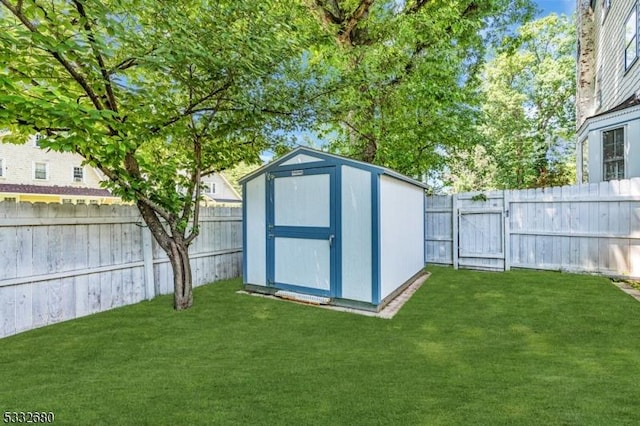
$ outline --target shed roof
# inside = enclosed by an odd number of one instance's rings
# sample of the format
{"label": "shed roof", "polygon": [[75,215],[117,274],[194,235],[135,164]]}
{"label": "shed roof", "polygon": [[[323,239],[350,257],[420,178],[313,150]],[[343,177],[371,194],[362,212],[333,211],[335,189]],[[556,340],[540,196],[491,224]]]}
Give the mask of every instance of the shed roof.
{"label": "shed roof", "polygon": [[[278,167],[283,163],[299,154],[305,154],[325,160],[330,160],[357,168],[367,170],[374,173],[387,175],[393,177],[424,189],[428,189],[426,185],[416,180],[401,174],[388,168],[356,160],[306,147],[298,147],[281,157],[242,177],[238,182],[243,183],[251,179],[256,176]],[[305,164],[314,164],[313,162]]]}

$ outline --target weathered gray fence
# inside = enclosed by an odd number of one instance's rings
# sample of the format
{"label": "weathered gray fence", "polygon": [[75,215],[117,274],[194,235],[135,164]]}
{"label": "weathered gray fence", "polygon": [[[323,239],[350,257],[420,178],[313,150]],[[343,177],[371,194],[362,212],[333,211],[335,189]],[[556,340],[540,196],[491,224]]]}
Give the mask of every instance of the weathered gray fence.
{"label": "weathered gray fence", "polygon": [[605,275],[640,278],[640,178],[602,183],[531,190],[498,191],[427,197],[425,217],[427,262],[482,269],[507,270],[511,267],[597,273]]}
{"label": "weathered gray fence", "polygon": [[[131,206],[37,204],[0,202],[0,338],[41,326],[79,317],[152,298],[159,294],[173,293],[173,274],[167,257],[146,228],[136,208]],[[194,286],[216,281],[241,275],[242,247],[241,208],[206,208],[201,211],[201,232],[190,248]]]}

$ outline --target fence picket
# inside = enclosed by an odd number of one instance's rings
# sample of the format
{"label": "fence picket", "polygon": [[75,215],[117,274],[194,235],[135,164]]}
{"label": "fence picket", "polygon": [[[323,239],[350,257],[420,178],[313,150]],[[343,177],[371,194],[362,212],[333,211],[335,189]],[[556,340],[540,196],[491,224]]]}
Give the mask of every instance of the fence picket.
{"label": "fence picket", "polygon": [[[600,273],[613,276],[640,277],[640,177],[627,180],[551,188],[503,191],[504,209],[509,214],[505,221],[505,259],[504,268],[514,267]],[[457,228],[459,209],[466,208],[483,209],[489,218],[490,209],[495,208],[495,200],[499,195],[490,191],[487,202],[472,202],[470,198],[478,193],[465,193],[452,196],[431,196],[426,198],[425,227],[426,259],[428,263],[458,265],[457,250],[458,232],[463,232]],[[469,242],[468,246],[476,250],[493,251],[492,235],[482,236],[485,241]],[[499,232],[494,223],[483,221],[481,226],[493,235]],[[487,265],[488,260],[478,258],[476,264],[481,267]],[[441,244],[442,239],[452,241],[451,247]],[[450,228],[443,223],[452,223]],[[438,209],[445,205],[452,207]]]}
{"label": "fence picket", "polygon": [[[132,206],[56,205],[0,202],[0,337],[6,336],[56,322],[62,321],[141,301],[148,297],[173,292],[172,272],[168,259],[142,223],[137,209]],[[190,251],[194,270],[194,287],[212,281],[214,277],[228,278],[238,276],[241,259],[241,225],[242,215],[240,209],[204,208],[201,220],[201,235]]]}

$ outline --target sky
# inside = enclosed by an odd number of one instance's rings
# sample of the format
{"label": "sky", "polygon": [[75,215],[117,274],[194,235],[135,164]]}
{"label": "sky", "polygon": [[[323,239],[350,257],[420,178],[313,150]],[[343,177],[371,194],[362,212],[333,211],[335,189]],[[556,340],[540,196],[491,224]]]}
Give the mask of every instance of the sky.
{"label": "sky", "polygon": [[571,15],[575,10],[576,0],[534,0],[538,7],[542,11],[538,14],[538,18],[539,17],[545,16],[551,13]]}

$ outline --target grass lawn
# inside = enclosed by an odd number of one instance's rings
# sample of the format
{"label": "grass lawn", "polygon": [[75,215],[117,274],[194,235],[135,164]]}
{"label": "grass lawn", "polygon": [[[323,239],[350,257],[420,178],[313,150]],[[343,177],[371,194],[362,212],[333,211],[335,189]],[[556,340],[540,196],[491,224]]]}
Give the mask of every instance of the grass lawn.
{"label": "grass lawn", "polygon": [[331,424],[367,425],[376,424],[491,424],[640,424],[640,304],[603,278],[555,273],[520,271],[489,273],[432,268],[432,275],[392,321],[237,294],[239,279],[196,288],[194,309],[180,313],[173,312],[169,296],[0,340],[0,411],[54,411],[56,424]]}

